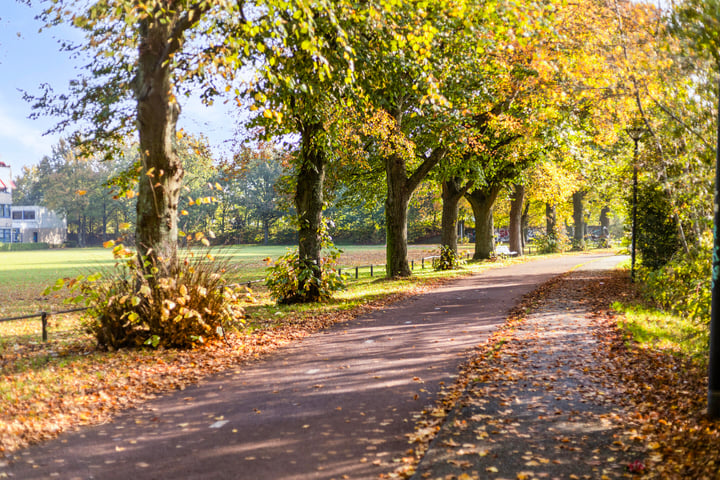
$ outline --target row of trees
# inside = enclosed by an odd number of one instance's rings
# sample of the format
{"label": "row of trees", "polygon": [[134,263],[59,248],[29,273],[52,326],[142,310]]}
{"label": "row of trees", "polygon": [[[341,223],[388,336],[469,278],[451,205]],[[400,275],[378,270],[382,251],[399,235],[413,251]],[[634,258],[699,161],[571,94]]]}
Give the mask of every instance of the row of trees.
{"label": "row of trees", "polygon": [[[256,148],[243,148],[232,162],[214,160],[203,140],[187,137],[178,141],[177,147],[185,169],[180,206],[179,228],[185,238],[192,238],[198,232],[213,232],[212,244],[264,243],[291,244],[296,242],[295,210],[291,203],[292,192],[290,156],[275,146],[263,144]],[[36,166],[26,167],[16,181],[14,205],[42,205],[67,217],[71,242],[81,247],[100,244],[120,238],[126,243],[132,243],[136,220],[133,199],[137,193],[132,182],[128,186],[126,172],[137,166],[136,149],[127,149],[124,156],[116,163],[79,158],[67,142],[61,141],[50,156],[44,157]],[[325,208],[324,215],[329,221],[328,232],[336,242],[375,244],[385,242],[382,196],[370,200],[368,190],[342,186],[339,191],[328,191],[332,205]],[[437,241],[441,238],[443,205],[441,186],[432,181],[425,181],[409,204],[408,237],[410,242]],[[510,219],[520,218],[522,223],[517,228],[527,237],[529,226],[536,232],[544,224],[545,204],[532,187],[526,196],[524,184],[505,191],[494,207],[495,226],[506,227]],[[475,225],[469,203],[461,199],[457,216],[463,223],[457,234],[473,234]],[[567,223],[571,216],[571,198],[564,198],[559,205],[564,230],[572,230]],[[593,208],[597,200],[584,210],[583,223],[598,224],[598,208]],[[513,209],[522,209],[519,215]]]}
{"label": "row of trees", "polygon": [[[572,196],[577,244],[581,243],[588,199],[605,213],[619,210],[617,203],[628,185],[631,152],[624,128],[641,123],[650,134],[643,150],[643,180],[653,171],[672,202],[683,249],[701,238],[709,205],[696,201],[698,189],[707,188],[705,171],[695,163],[706,153],[698,121],[711,119],[705,102],[715,95],[703,85],[708,73],[683,59],[685,45],[672,32],[670,19],[653,5],[620,0],[581,0],[574,2],[444,1],[330,1],[305,2],[266,0],[256,7],[233,1],[96,1],[87,9],[84,1],[53,1],[43,14],[49,24],[69,20],[85,34],[87,43],[67,46],[91,57],[87,72],[62,96],[49,90],[35,99],[38,110],[61,116],[59,127],[77,129],[72,144],[116,157],[129,138],[138,133],[139,157],[125,176],[137,184],[137,255],[161,266],[176,257],[177,236],[182,219],[183,177],[201,161],[184,162],[177,146],[178,96],[199,91],[207,103],[222,96],[253,112],[247,125],[259,141],[282,140],[292,146],[285,160],[292,176],[285,189],[295,209],[300,264],[320,278],[323,213],[326,201],[342,197],[349,203],[383,206],[389,276],[410,276],[407,254],[408,213],[412,197],[428,182],[442,194],[442,244],[456,250],[459,203],[464,197],[472,208],[476,231],[475,258],[488,258],[493,252],[493,210],[499,198],[510,195],[511,249],[522,250],[522,215],[528,216],[528,197],[544,206],[548,237],[559,235],[558,209]],[[298,286],[313,301],[318,292]],[[216,192],[246,191],[246,186]]]}

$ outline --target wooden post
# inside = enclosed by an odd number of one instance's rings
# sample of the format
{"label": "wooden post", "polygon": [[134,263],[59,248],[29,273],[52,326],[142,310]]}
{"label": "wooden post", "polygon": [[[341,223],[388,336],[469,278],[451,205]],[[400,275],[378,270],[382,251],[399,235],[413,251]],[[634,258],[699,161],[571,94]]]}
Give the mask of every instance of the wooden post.
{"label": "wooden post", "polygon": [[42,332],[42,341],[47,343],[48,339],[48,334],[47,330],[48,322],[47,318],[48,316],[47,312],[41,312]]}

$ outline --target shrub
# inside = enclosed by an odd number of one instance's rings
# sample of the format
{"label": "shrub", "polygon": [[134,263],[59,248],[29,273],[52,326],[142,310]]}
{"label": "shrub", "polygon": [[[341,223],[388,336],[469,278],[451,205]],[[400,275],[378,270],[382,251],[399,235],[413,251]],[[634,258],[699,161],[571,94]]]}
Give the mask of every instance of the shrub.
{"label": "shrub", "polygon": [[637,237],[636,246],[643,265],[652,270],[657,270],[667,263],[679,249],[678,231],[676,222],[672,212],[672,204],[660,185],[651,183],[641,185],[638,191],[637,216]]}
{"label": "shrub", "polygon": [[41,242],[39,243],[0,243],[0,251],[24,251],[41,250],[50,249],[50,244]]}
{"label": "shrub", "polygon": [[135,257],[125,250],[126,259],[109,272],[57,283],[55,289],[67,286],[80,293],[70,301],[85,304],[88,308],[86,319],[87,330],[94,335],[100,347],[109,348],[135,348],[145,345],[154,347],[189,348],[222,337],[226,328],[243,320],[243,311],[241,305],[243,294],[238,287],[225,286],[226,263],[213,260],[209,255],[189,255],[170,266],[169,270],[161,275],[157,267],[147,264],[141,267]]}
{"label": "shrub", "polygon": [[587,242],[583,239],[579,239],[573,238],[571,242],[571,250],[574,251],[586,251],[587,249]]}
{"label": "shrub", "polygon": [[300,260],[297,248],[290,251],[275,261],[265,259],[269,263],[265,284],[270,291],[270,295],[279,304],[305,303],[319,301],[325,301],[331,297],[334,292],[345,288],[344,278],[338,271],[336,267],[338,258],[343,251],[333,248],[327,250],[327,255],[322,258],[320,267]]}
{"label": "shrub", "polygon": [[639,275],[644,285],[644,293],[663,307],[668,309],[677,314],[694,319],[702,323],[708,323],[710,318],[711,291],[712,247],[712,232],[707,231],[702,238],[700,247],[689,255],[677,255],[658,269],[654,270],[647,268],[643,261],[643,268],[639,269]]}
{"label": "shrub", "polygon": [[440,251],[440,257],[433,259],[433,267],[436,271],[440,271],[458,269],[464,262],[458,252],[448,245],[442,245]]}
{"label": "shrub", "polygon": [[567,250],[570,244],[568,237],[564,233],[558,232],[553,235],[541,234],[534,235],[534,243],[537,248],[539,253],[543,254],[563,252]]}

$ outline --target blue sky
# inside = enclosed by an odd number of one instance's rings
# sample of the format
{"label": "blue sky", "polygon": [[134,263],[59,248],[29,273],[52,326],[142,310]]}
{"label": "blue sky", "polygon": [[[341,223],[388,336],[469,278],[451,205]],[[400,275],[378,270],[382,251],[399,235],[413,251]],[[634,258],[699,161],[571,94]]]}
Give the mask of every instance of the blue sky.
{"label": "blue sky", "polygon": [[[43,135],[54,123],[54,119],[45,117],[38,120],[31,120],[27,117],[32,113],[30,104],[22,99],[20,89],[39,94],[39,86],[44,83],[50,83],[56,91],[64,91],[70,79],[77,76],[80,63],[71,61],[68,55],[59,51],[58,42],[59,38],[81,38],[70,28],[56,28],[38,33],[41,24],[33,18],[39,8],[22,5],[13,0],[0,0],[0,161],[10,165],[14,177],[21,175],[23,166],[38,164],[44,155],[50,155],[52,147],[60,139],[58,135]],[[183,112],[180,119],[180,126],[191,133],[207,135],[217,156],[228,149],[226,141],[233,136],[233,121],[222,106],[206,108],[197,101],[187,99],[183,102]]]}

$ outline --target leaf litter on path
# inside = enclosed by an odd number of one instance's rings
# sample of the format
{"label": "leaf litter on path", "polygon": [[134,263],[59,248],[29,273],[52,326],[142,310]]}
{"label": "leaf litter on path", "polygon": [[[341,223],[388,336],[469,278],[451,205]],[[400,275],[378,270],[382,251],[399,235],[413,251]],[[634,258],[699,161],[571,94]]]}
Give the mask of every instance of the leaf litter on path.
{"label": "leaf litter on path", "polygon": [[[652,424],[638,425],[638,403],[642,403],[643,383],[646,378],[641,369],[631,367],[626,360],[639,356],[626,348],[609,305],[620,297],[631,295],[625,272],[573,272],[548,282],[529,295],[511,315],[506,326],[487,341],[463,367],[458,383],[448,390],[438,407],[448,414],[444,422],[426,414],[418,418],[416,432],[410,440],[415,443],[419,467],[408,461],[389,476],[438,479],[516,479],[553,478],[584,479],[638,478],[660,468],[655,478],[720,478],[716,476],[666,477],[668,470],[659,464],[658,448],[667,452],[660,442],[650,443]],[[671,406],[668,411],[656,418],[672,416]]]}

